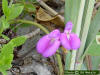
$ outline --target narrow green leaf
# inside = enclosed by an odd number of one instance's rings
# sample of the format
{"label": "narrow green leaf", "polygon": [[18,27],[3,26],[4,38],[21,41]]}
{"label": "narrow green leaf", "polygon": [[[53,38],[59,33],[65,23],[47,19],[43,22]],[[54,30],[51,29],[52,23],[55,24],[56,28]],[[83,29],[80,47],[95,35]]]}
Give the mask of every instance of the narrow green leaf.
{"label": "narrow green leaf", "polygon": [[[72,21],[73,24],[74,24],[74,27],[73,27],[73,32],[76,32],[77,30],[76,30],[76,27],[79,27],[77,26],[77,18],[79,20],[78,17],[79,16],[80,3],[81,3],[81,0],[65,0],[65,22]],[[69,69],[69,65],[70,65],[70,69],[73,69],[74,67],[73,65],[74,65],[75,62],[75,59],[74,58],[76,57],[76,51],[73,51],[72,54],[68,54],[66,55],[66,63],[65,64],[66,66],[65,66],[65,69]],[[68,57],[70,59],[72,58],[72,60],[68,60]],[[83,11],[81,11],[82,13]],[[81,15],[82,16],[82,14]],[[81,20],[81,18],[80,19]],[[83,8],[83,7],[82,7]],[[83,10],[83,9],[82,9]],[[79,21],[78,21],[79,22]],[[80,30],[79,31],[80,31]],[[73,55],[74,54],[74,55]],[[70,64],[69,64],[70,63]]]}
{"label": "narrow green leaf", "polygon": [[87,39],[86,44],[86,50],[83,56],[81,57],[84,58],[86,54],[87,54],[89,49],[92,44],[96,45],[94,43],[94,42],[96,35],[98,32],[100,28],[100,20],[99,22],[100,16],[100,7],[96,15],[93,19],[90,26]]}
{"label": "narrow green leaf", "polygon": [[76,25],[79,12],[80,4],[81,0],[65,0],[65,23],[69,21],[73,21],[72,22],[74,25],[73,31],[76,32]]}
{"label": "narrow green leaf", "polygon": [[100,7],[96,15],[91,22],[89,30],[87,39],[86,44],[86,48],[88,48],[89,44],[91,44],[94,40],[96,36],[96,35],[98,32],[100,28]]}
{"label": "narrow green leaf", "polygon": [[84,20],[85,20],[84,23],[83,31],[81,39],[81,44],[80,48],[78,52],[78,59],[80,59],[84,52],[84,50],[87,38],[90,25],[92,16],[93,9],[95,2],[95,0],[89,0],[86,12],[83,12],[87,14],[84,16],[86,16]]}

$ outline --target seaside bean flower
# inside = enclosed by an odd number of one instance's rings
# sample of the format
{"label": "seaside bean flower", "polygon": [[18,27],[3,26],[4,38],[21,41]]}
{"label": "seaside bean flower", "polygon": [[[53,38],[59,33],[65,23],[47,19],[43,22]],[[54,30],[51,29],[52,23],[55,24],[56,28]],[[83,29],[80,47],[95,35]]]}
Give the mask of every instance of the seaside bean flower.
{"label": "seaside bean flower", "polygon": [[63,33],[61,33],[60,39],[62,46],[68,50],[77,50],[80,46],[80,40],[78,36],[74,33],[71,32],[72,30],[73,25],[72,22],[69,21],[66,25]]}
{"label": "seaside bean flower", "polygon": [[51,33],[44,36],[39,40],[36,47],[38,52],[39,53],[43,55],[45,57],[49,57],[55,54],[57,49],[59,48],[60,44],[60,31],[57,29],[56,29],[51,32]]}

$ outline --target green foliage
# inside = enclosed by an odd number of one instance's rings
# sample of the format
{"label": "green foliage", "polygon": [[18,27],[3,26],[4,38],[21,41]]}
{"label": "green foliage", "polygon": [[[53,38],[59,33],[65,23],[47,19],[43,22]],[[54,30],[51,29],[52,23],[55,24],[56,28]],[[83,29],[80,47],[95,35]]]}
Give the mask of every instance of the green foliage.
{"label": "green foliage", "polygon": [[[80,4],[81,4],[81,0],[65,0],[65,23],[69,21],[72,21],[73,24],[75,25],[73,26],[73,32],[75,32],[76,33],[77,30],[80,31],[80,26],[79,26],[80,24],[76,24],[81,21],[81,18],[77,16],[79,16],[79,12],[83,12],[83,9],[81,9],[81,11],[80,11]],[[71,69],[71,70],[74,68],[73,65],[75,61],[75,57],[74,56],[76,56],[76,55],[72,55],[75,54],[75,51],[73,51],[69,54],[66,55],[66,64],[65,64],[65,68],[67,70]],[[77,32],[77,34],[79,34],[79,32]],[[81,17],[82,15],[80,15]],[[78,27],[79,26],[79,28]],[[83,7],[83,6],[82,6]],[[80,20],[80,21],[79,21]],[[78,26],[77,25],[78,25]],[[73,59],[73,60],[72,60]]]}
{"label": "green foliage", "polygon": [[96,56],[100,56],[100,44],[97,44],[96,40],[95,39],[89,48],[88,47],[87,55]]}
{"label": "green foliage", "polygon": [[3,27],[2,20],[2,16],[0,19],[0,36],[3,31]]}
{"label": "green foliage", "polygon": [[8,6],[8,1],[6,0],[2,0],[2,7],[4,15],[4,17],[3,15],[0,19],[0,37],[2,33],[5,29],[9,28],[10,25],[8,21],[11,20],[15,19],[16,18],[20,15],[23,10],[24,6],[20,4],[10,4],[12,5]]}
{"label": "green foliage", "polygon": [[7,44],[3,45],[2,49],[1,47],[0,58],[0,72],[5,73],[5,75],[6,75],[6,70],[10,69],[12,67],[11,63],[13,59],[13,53],[14,47],[20,46],[20,45],[24,44],[24,42],[28,39],[26,37],[22,36],[18,37],[17,37],[13,39]]}
{"label": "green foliage", "polygon": [[0,19],[0,36],[2,34],[3,30],[7,29],[10,25],[5,18],[5,16],[2,16]]}
{"label": "green foliage", "polygon": [[20,15],[24,7],[23,5],[19,4],[12,4],[9,8],[8,3],[8,1],[6,0],[2,0],[2,6],[4,14],[5,15],[7,20],[11,20],[14,19]]}
{"label": "green foliage", "polygon": [[86,47],[87,49],[89,45],[91,45],[95,38],[97,33],[98,33],[98,32],[100,28],[100,7],[98,11],[96,14],[96,15],[91,22],[91,24],[89,30],[87,39],[86,43]]}
{"label": "green foliage", "polygon": [[[91,26],[90,26],[87,39],[86,44],[86,51],[84,55],[87,54],[91,55],[92,56],[100,56],[99,51],[100,53],[100,45],[98,44],[97,43],[95,37],[96,39],[96,34],[97,34],[100,28],[100,20],[99,22],[100,16],[100,7],[96,15],[91,22]],[[100,35],[100,34],[99,33],[99,35]]]}
{"label": "green foliage", "polygon": [[9,14],[8,1],[6,0],[2,0],[2,6],[3,12],[5,15],[6,16],[10,15]]}
{"label": "green foliage", "polygon": [[20,4],[11,4],[13,5],[9,8],[9,12],[10,12],[8,16],[6,16],[7,18],[7,20],[11,20],[16,18],[22,13],[24,6]]}
{"label": "green foliage", "polygon": [[95,56],[100,56],[100,31],[96,36],[95,40],[90,44],[92,45],[89,45],[88,49],[86,54],[88,55]]}
{"label": "green foliage", "polygon": [[3,29],[5,29],[9,28],[10,24],[8,22],[4,17],[2,20]]}
{"label": "green foliage", "polygon": [[25,9],[29,12],[35,12],[36,10],[36,9],[34,5],[30,3],[31,4],[24,4]]}
{"label": "green foliage", "polygon": [[1,34],[2,37],[6,40],[10,40],[10,38],[5,35]]}
{"label": "green foliage", "polygon": [[80,4],[81,0],[65,0],[65,23],[69,21],[72,21],[74,25],[74,27],[73,31],[75,32],[76,31],[75,28],[76,30],[76,25],[79,12]]}
{"label": "green foliage", "polygon": [[25,43],[23,42],[25,42],[27,38],[23,36],[19,36],[19,37],[13,39],[9,42],[13,42],[14,43],[13,46],[16,47],[21,45]]}
{"label": "green foliage", "polygon": [[92,64],[92,70],[98,70],[100,67],[99,68],[100,64],[100,56],[91,56]]}
{"label": "green foliage", "polygon": [[81,43],[81,44],[80,48],[78,52],[79,54],[78,55],[78,59],[80,59],[83,54],[85,50],[85,48],[86,44],[85,46],[87,38],[90,25],[92,16],[93,8],[94,8],[95,0],[87,0],[86,2],[87,6],[86,4],[84,13],[83,17],[84,15],[83,19],[83,23],[82,28],[83,26],[82,30]]}

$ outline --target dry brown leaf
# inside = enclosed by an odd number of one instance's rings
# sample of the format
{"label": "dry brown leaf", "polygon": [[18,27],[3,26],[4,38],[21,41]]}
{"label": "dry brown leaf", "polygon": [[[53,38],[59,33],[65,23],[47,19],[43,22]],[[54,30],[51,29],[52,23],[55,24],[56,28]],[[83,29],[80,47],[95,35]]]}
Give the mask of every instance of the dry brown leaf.
{"label": "dry brown leaf", "polygon": [[45,10],[40,7],[37,12],[36,14],[36,18],[40,21],[49,21],[53,18],[51,16],[44,11]]}
{"label": "dry brown leaf", "polygon": [[39,23],[47,27],[47,30],[48,28],[50,32],[51,31],[55,29],[57,29],[53,26],[52,25],[50,22],[46,22],[40,21]]}
{"label": "dry brown leaf", "polygon": [[57,25],[61,27],[64,27],[64,22],[62,22],[60,18],[59,19],[58,15],[54,16],[52,16],[46,12],[47,11],[42,8],[39,8],[37,11],[36,15],[36,19],[43,22],[50,22]]}

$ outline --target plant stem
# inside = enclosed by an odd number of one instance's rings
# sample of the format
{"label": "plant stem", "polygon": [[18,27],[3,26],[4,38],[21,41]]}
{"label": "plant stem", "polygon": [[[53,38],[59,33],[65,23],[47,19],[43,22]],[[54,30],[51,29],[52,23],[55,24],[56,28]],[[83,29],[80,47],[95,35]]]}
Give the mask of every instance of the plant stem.
{"label": "plant stem", "polygon": [[[32,21],[24,20],[19,19],[14,22],[17,22],[29,24],[31,24],[39,28],[47,34],[49,34],[49,31],[43,26],[42,25]],[[61,58],[62,57],[58,54],[56,54],[56,56],[59,68],[60,75],[63,75],[63,68]],[[57,52],[59,52],[58,50]]]}
{"label": "plant stem", "polygon": [[[80,5],[79,13],[77,23],[76,34],[79,36],[81,28],[82,18],[84,10],[85,2],[85,0],[81,0]],[[76,55],[77,51],[75,50],[73,50],[72,53],[71,63],[70,66],[70,70],[74,70],[75,69],[75,65]]]}
{"label": "plant stem", "polygon": [[56,54],[57,61],[59,68],[59,72],[60,74],[58,75],[63,75],[64,74],[62,62],[61,57],[59,54]]}
{"label": "plant stem", "polygon": [[35,22],[31,21],[18,19],[18,20],[15,21],[17,22],[29,24],[31,24],[39,28],[47,34],[49,34],[49,32],[46,28],[39,24]]}

